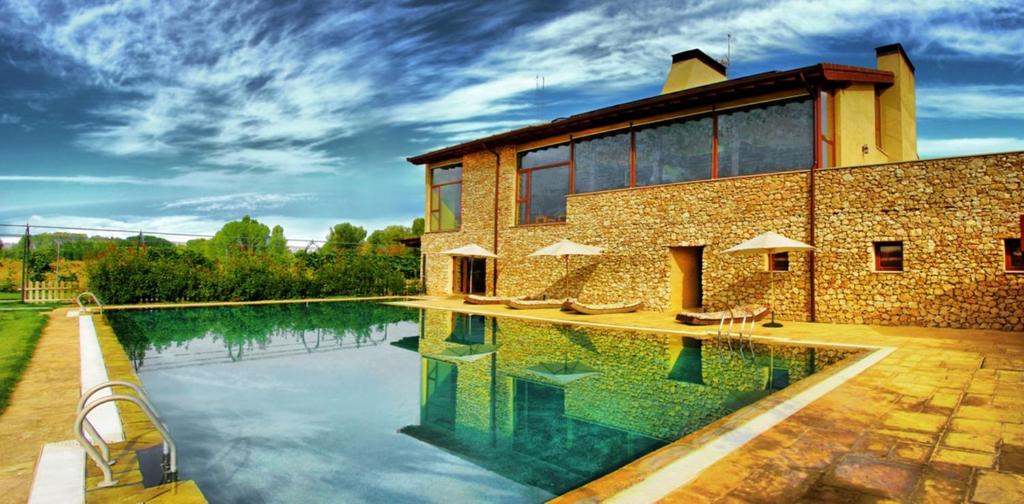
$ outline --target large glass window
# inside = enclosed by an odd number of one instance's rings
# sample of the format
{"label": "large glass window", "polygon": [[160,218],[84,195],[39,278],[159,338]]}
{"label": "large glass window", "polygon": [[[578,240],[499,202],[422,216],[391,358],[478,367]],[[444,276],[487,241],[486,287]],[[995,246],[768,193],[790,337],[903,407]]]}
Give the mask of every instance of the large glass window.
{"label": "large glass window", "polygon": [[630,168],[631,146],[630,133],[628,131],[614,134],[592,137],[574,141],[574,192],[582,193],[621,188],[630,186]]}
{"label": "large glass window", "polygon": [[566,196],[569,192],[570,169],[569,165],[570,149],[568,143],[556,146],[543,148],[519,154],[520,167],[517,199],[519,224],[532,224],[564,222],[566,217]]}
{"label": "large glass window", "polygon": [[810,168],[813,163],[814,119],[813,100],[805,99],[778,105],[771,105],[719,114],[718,119],[718,177],[726,177]]}
{"label": "large glass window", "polygon": [[661,124],[640,129],[635,132],[636,166],[636,185],[640,186],[706,179],[711,179],[713,132],[713,120],[709,117],[699,119]]}
{"label": "large glass window", "polygon": [[462,181],[461,174],[462,168],[461,164],[435,168],[431,169],[430,213],[430,231],[437,231],[458,230],[461,224],[461,189]]}

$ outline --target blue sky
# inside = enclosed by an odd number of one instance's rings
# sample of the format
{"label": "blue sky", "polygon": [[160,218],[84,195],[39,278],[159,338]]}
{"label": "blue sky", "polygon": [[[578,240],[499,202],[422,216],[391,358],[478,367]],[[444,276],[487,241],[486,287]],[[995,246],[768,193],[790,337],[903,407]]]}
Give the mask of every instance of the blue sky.
{"label": "blue sky", "polygon": [[[826,61],[874,67],[874,46],[902,41],[917,68],[919,149],[922,157],[1024,149],[1024,4],[1018,0],[970,2],[940,0],[879,3],[865,0],[821,1],[444,2],[230,2],[137,0],[115,2],[0,0],[0,222],[112,227],[212,234],[224,222],[248,213],[269,224],[282,224],[290,238],[322,238],[331,224],[347,220],[371,229],[409,221],[423,212],[422,172],[403,158],[458,141],[659,93],[672,53],[697,47],[718,58],[726,54],[726,34],[732,34],[732,77]],[[537,76],[543,76],[547,87],[541,97],[536,91]]]}

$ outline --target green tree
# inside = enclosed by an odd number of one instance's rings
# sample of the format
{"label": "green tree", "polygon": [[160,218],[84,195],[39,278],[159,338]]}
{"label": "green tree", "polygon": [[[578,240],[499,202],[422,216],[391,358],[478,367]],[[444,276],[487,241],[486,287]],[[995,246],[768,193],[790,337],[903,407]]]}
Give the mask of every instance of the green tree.
{"label": "green tree", "polygon": [[270,239],[270,231],[269,227],[248,216],[244,216],[241,220],[229,222],[220,229],[208,243],[208,254],[212,257],[216,258],[240,255],[253,255],[267,251]]}
{"label": "green tree", "polygon": [[353,250],[359,246],[363,242],[367,235],[367,231],[363,228],[347,222],[336,224],[331,230],[327,237],[327,242],[323,247],[326,252],[336,253],[340,252]]}
{"label": "green tree", "polygon": [[425,229],[425,219],[421,217],[414,219],[412,225],[412,234],[415,236],[423,236]]}
{"label": "green tree", "polygon": [[209,240],[201,238],[196,239],[188,240],[185,245],[185,249],[209,257],[208,250],[208,246]]}
{"label": "green tree", "polygon": [[367,241],[371,246],[372,251],[377,254],[394,256],[408,253],[408,248],[397,240],[412,236],[413,231],[408,227],[400,225],[390,225],[383,229],[374,231],[369,237]]}
{"label": "green tree", "polygon": [[285,259],[288,255],[289,252],[286,238],[282,226],[276,225],[272,230],[268,248],[271,256],[277,259]]}

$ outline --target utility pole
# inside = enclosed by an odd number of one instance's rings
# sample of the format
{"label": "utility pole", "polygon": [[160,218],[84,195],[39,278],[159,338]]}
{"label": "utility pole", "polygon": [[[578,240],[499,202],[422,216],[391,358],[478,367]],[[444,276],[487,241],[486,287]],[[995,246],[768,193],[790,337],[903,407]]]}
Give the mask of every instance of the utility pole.
{"label": "utility pole", "polygon": [[21,295],[21,299],[23,303],[26,302],[27,298],[28,263],[31,237],[29,224],[26,223],[25,229],[23,253],[22,270]]}

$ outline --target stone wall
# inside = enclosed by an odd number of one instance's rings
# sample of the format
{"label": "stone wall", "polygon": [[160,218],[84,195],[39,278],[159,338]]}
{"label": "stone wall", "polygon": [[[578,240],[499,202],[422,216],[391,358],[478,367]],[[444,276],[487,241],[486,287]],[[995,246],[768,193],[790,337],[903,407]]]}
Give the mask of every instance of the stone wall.
{"label": "stone wall", "polygon": [[[1024,214],[1024,152],[821,170],[815,174],[817,319],[821,321],[1024,330],[1024,275],[1007,274],[1002,265],[1002,239],[1019,235],[1017,215]],[[809,241],[809,173],[792,172],[575,195],[567,197],[567,222],[560,224],[515,226],[516,149],[507,147],[500,150],[498,295],[565,295],[565,264],[560,259],[527,257],[530,252],[564,238],[606,249],[602,256],[570,258],[567,294],[591,303],[643,300],[645,310],[675,310],[670,304],[670,246],[703,246],[703,306],[710,311],[743,303],[768,301],[769,274],[763,257],[732,257],[720,252],[769,229],[800,241]],[[495,156],[485,151],[464,157],[463,226],[459,232],[429,233],[423,237],[423,250],[427,257],[427,292],[439,295],[452,294],[453,261],[438,252],[472,242],[493,249]],[[810,316],[808,253],[791,253],[789,272],[774,273],[776,314],[785,320],[807,320]],[[873,272],[871,242],[904,239],[906,272],[890,274]],[[488,261],[488,286],[490,290],[492,261]]]}
{"label": "stone wall", "polygon": [[[1024,214],[1024,152],[826,170],[818,174],[816,198],[817,214],[817,291],[818,319],[822,321],[950,327],[1024,330],[1024,275],[1004,271],[1003,238],[1019,237],[1019,215]],[[874,273],[872,241],[903,240],[905,271],[896,273]]]}

